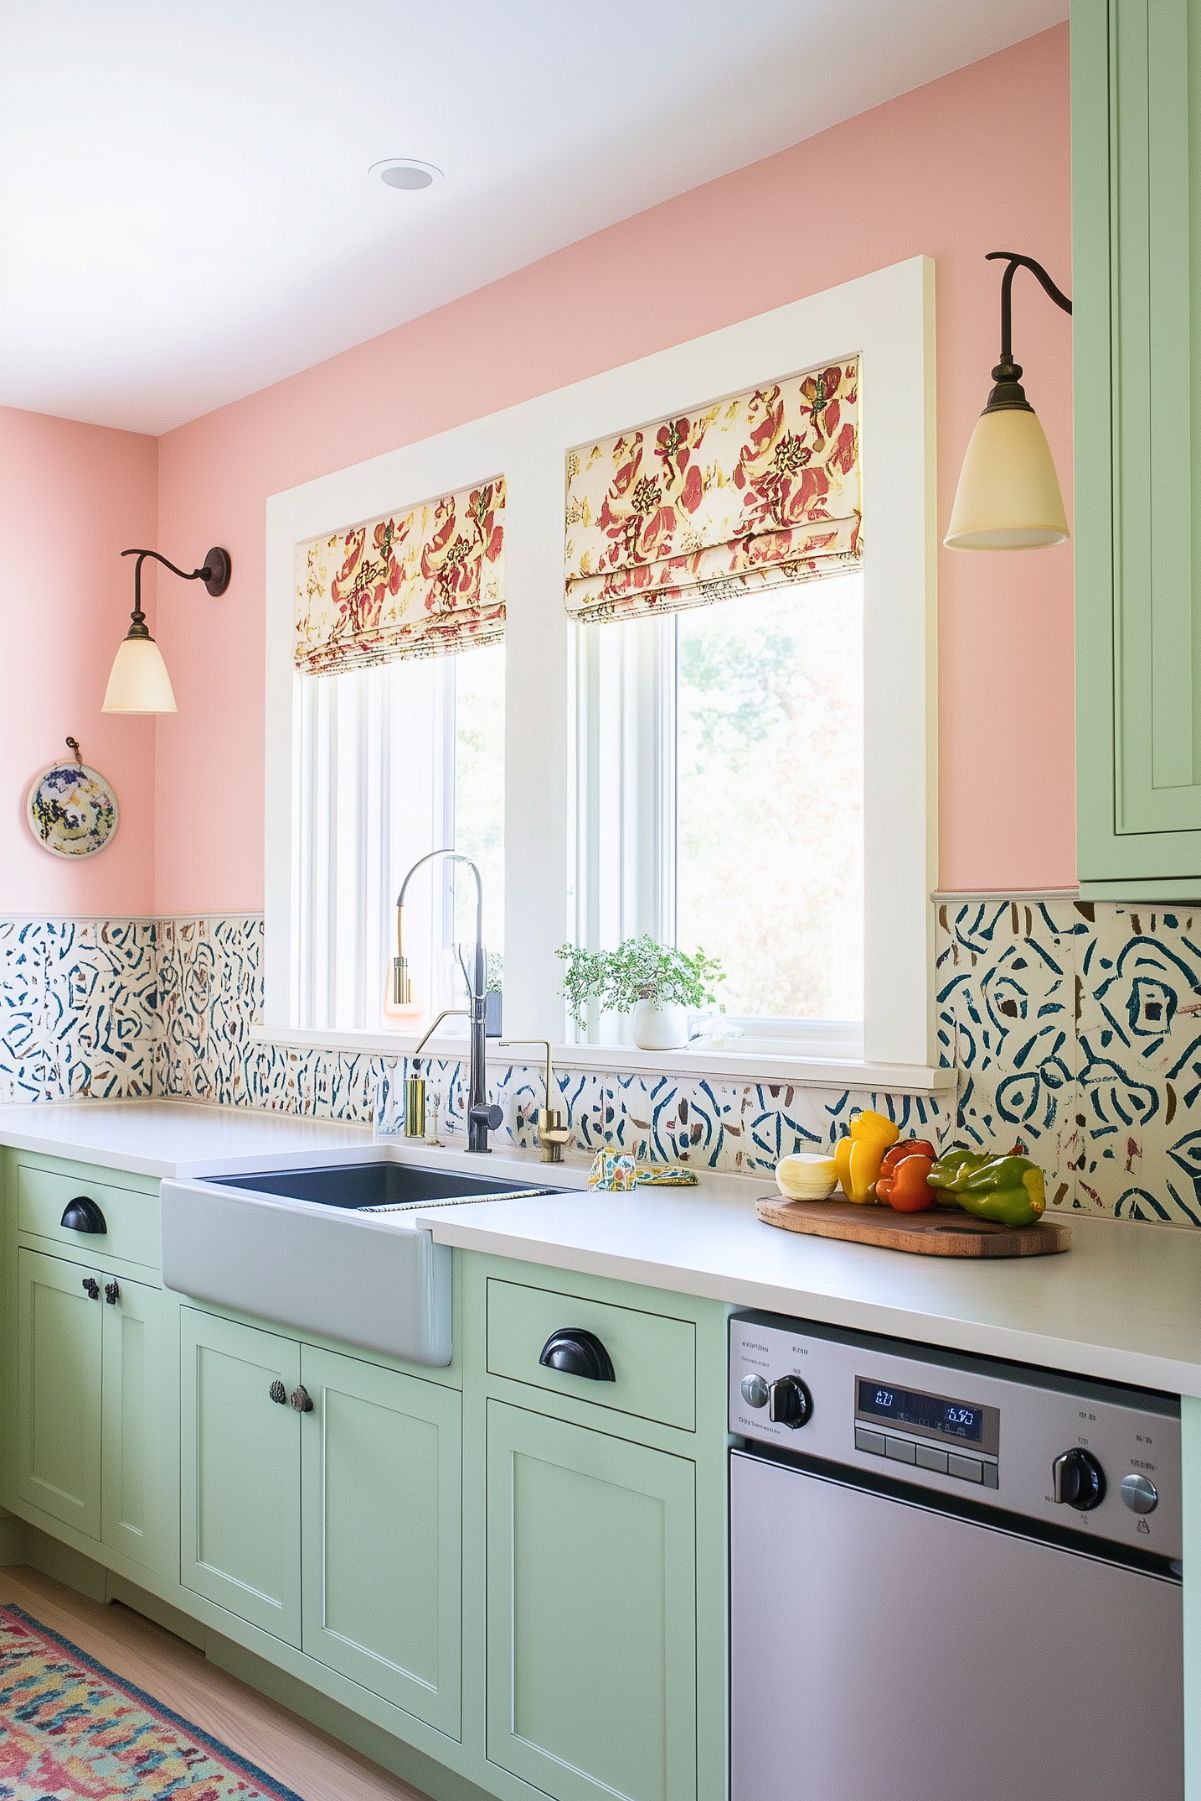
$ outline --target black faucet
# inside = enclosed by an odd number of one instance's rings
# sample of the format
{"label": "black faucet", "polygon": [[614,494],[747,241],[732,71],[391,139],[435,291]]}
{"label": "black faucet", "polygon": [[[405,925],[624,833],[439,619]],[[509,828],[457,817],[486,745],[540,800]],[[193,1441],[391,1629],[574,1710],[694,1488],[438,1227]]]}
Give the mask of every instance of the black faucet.
{"label": "black faucet", "polygon": [[418,859],[406,874],[397,897],[397,950],[393,962],[393,995],[396,1006],[407,1005],[411,998],[411,983],[403,947],[403,906],[408,884],[416,871],[431,860],[446,858],[466,864],[474,876],[477,896],[475,941],[470,970],[461,952],[459,959],[467,985],[469,1004],[468,1009],[449,1009],[440,1015],[420,1042],[414,1061],[440,1020],[452,1013],[465,1012],[469,1020],[470,1044],[469,1086],[467,1117],[468,1151],[488,1153],[488,1134],[501,1126],[503,1109],[487,1100],[485,1059],[486,1039],[486,954],[483,941],[483,898],[481,873],[472,859],[450,848],[434,850]]}

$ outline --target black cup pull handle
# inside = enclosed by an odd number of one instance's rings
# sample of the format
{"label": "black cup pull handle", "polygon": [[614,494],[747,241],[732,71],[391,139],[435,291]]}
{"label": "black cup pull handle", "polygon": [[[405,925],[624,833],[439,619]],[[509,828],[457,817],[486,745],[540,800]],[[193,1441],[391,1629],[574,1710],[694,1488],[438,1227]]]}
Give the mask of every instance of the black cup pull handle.
{"label": "black cup pull handle", "polygon": [[611,1358],[602,1341],[589,1330],[576,1328],[562,1328],[551,1334],[544,1345],[539,1358],[540,1365],[560,1372],[587,1379],[606,1382],[615,1382],[615,1372]]}
{"label": "black cup pull handle", "polygon": [[63,1212],[60,1223],[63,1228],[87,1234],[104,1235],[108,1232],[104,1214],[96,1202],[86,1195],[79,1195],[70,1200]]}

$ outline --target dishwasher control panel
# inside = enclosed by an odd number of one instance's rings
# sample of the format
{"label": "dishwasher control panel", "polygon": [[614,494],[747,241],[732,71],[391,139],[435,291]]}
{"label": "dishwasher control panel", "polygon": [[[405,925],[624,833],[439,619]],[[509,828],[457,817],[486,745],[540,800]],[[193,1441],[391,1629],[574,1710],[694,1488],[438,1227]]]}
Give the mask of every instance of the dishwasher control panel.
{"label": "dishwasher control panel", "polygon": [[751,1312],[730,1320],[729,1430],[747,1441],[890,1477],[1176,1561],[1181,1555],[1179,1406],[1169,1397],[780,1318]]}

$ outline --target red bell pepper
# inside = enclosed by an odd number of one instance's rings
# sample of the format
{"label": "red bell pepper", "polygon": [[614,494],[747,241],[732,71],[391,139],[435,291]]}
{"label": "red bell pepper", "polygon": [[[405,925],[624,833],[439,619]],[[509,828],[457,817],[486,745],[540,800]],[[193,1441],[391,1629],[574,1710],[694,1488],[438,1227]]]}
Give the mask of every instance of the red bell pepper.
{"label": "red bell pepper", "polygon": [[912,1139],[893,1146],[884,1157],[876,1185],[876,1198],[900,1212],[916,1212],[926,1210],[935,1204],[936,1196],[927,1179],[935,1160],[935,1150],[931,1141]]}

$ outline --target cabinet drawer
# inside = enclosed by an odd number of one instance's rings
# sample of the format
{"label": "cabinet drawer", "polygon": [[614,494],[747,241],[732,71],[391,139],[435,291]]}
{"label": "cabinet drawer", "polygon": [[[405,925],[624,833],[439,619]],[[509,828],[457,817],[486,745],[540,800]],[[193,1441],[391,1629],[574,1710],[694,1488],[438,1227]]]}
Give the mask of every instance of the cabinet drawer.
{"label": "cabinet drawer", "polygon": [[[490,1373],[603,1407],[690,1431],[695,1429],[695,1326],[691,1323],[616,1305],[490,1278],[487,1285],[487,1366]],[[588,1332],[600,1341],[612,1363],[614,1380],[607,1381],[546,1367],[538,1360],[552,1333],[572,1330]]]}
{"label": "cabinet drawer", "polygon": [[[90,1261],[120,1260],[158,1268],[160,1260],[158,1196],[94,1181],[85,1169],[71,1176],[22,1165],[18,1171],[18,1230],[74,1248]],[[89,1199],[99,1211],[105,1231],[88,1232],[62,1225],[63,1216],[71,1201]]]}

